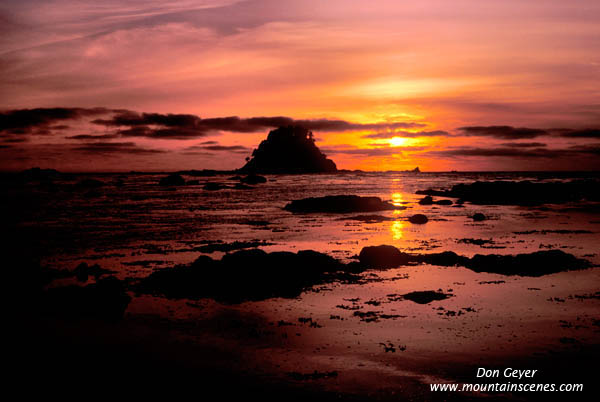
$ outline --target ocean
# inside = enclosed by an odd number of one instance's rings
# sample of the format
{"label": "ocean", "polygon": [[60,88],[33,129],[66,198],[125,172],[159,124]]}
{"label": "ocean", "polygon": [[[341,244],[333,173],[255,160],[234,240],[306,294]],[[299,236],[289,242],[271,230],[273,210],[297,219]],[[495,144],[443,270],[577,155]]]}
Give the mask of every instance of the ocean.
{"label": "ocean", "polygon": [[[11,230],[12,244],[46,269],[73,270],[82,263],[98,265],[129,285],[127,293],[131,298],[123,318],[127,328],[119,336],[145,344],[144,328],[151,327],[178,342],[188,342],[220,356],[201,367],[215,365],[238,375],[245,373],[287,386],[364,395],[391,397],[402,388],[420,399],[431,399],[426,384],[474,380],[477,367],[498,368],[510,363],[542,370],[542,381],[553,381],[567,373],[556,364],[596,358],[599,341],[599,274],[600,205],[596,199],[530,206],[458,204],[454,198],[451,205],[420,205],[417,190],[452,188],[456,184],[480,181],[504,181],[565,182],[582,179],[598,184],[598,174],[574,173],[491,172],[473,173],[344,172],[330,175],[266,175],[267,181],[247,189],[235,189],[235,173],[205,177],[183,176],[189,184],[171,187],[157,184],[167,174],[74,174],[47,181],[14,182],[6,176],[3,215]],[[365,269],[352,280],[335,279],[304,288],[300,295],[268,297],[237,302],[220,302],[208,297],[169,297],[156,293],[141,293],[134,285],[153,273],[189,264],[203,255],[217,260],[240,249],[260,249],[266,252],[313,250],[330,256],[346,265],[357,261],[363,247],[389,245],[409,254],[420,255],[450,251],[460,256],[529,254],[556,249],[590,263],[587,269],[567,270],[538,275],[509,275],[461,266],[414,263],[386,269]],[[294,199],[348,194],[380,197],[397,209],[368,213],[291,213],[283,208]],[[434,292],[443,298],[419,304],[405,296],[413,292]],[[83,282],[64,276],[46,286],[89,285],[96,280],[91,276]],[[413,224],[407,219],[414,214],[426,214],[427,224]],[[206,183],[221,183],[220,190],[205,190]],[[249,264],[238,268],[250,275],[256,267]],[[483,213],[487,219],[475,222],[474,214]],[[191,353],[190,360],[203,358]],[[205,280],[216,280],[208,272]]]}

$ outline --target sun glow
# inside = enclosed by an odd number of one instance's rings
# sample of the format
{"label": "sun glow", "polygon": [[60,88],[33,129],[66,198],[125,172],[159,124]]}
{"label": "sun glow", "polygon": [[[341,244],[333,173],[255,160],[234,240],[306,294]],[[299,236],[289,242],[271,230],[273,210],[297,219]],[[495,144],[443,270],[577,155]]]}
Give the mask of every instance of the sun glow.
{"label": "sun glow", "polygon": [[406,145],[409,141],[409,139],[408,138],[398,137],[394,137],[390,139],[389,140],[389,144],[393,146],[402,146]]}

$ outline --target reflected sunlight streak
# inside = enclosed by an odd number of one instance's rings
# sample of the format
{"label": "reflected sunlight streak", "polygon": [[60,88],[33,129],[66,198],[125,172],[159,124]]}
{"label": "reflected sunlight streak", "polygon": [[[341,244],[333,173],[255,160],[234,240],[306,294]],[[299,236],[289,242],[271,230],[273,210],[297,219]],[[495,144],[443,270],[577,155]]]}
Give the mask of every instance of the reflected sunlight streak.
{"label": "reflected sunlight streak", "polygon": [[391,224],[390,228],[390,232],[391,230],[393,240],[398,240],[402,238],[403,238],[403,229],[405,225],[406,224],[402,221],[395,221]]}

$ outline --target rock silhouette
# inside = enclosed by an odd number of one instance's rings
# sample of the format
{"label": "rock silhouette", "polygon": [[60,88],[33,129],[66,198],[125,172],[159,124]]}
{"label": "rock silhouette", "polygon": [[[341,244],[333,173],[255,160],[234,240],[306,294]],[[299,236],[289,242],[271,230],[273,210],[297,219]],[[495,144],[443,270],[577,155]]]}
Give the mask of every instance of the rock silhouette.
{"label": "rock silhouette", "polygon": [[264,177],[259,175],[253,174],[251,174],[243,178],[240,178],[241,183],[243,183],[253,185],[257,184],[266,183],[267,181],[268,180]]}
{"label": "rock silhouette", "polygon": [[428,222],[428,217],[422,214],[416,214],[409,217],[409,221],[414,224],[424,224]]}
{"label": "rock silhouette", "polygon": [[164,186],[181,186],[186,184],[185,180],[181,175],[174,173],[160,179],[159,184],[159,185]]}
{"label": "rock silhouette", "polygon": [[430,195],[427,195],[427,196],[420,200],[419,203],[421,205],[451,205],[454,203],[450,200],[445,199],[443,200],[439,200],[435,201]]}
{"label": "rock silhouette", "polygon": [[315,144],[312,132],[300,126],[287,126],[270,131],[266,140],[262,141],[257,149],[253,150],[252,157],[240,171],[249,173],[292,174],[323,173],[329,173],[338,171],[335,163],[324,155]]}
{"label": "rock silhouette", "polygon": [[540,182],[522,181],[518,182],[506,181],[495,181],[483,182],[479,181],[469,184],[462,183],[455,185],[449,190],[437,190],[431,189],[418,191],[415,193],[423,195],[448,197],[461,199],[478,205],[516,205],[531,206],[552,203],[563,203],[583,200],[596,201],[600,200],[600,192],[597,180],[573,180],[566,182]]}
{"label": "rock silhouette", "polygon": [[217,301],[227,303],[238,303],[249,300],[262,300],[274,297],[295,298],[305,289],[319,283],[352,276],[345,264],[328,255],[309,250],[300,251],[296,253],[288,252],[276,252],[268,253],[259,249],[248,249],[227,254],[220,260],[215,260],[207,256],[201,256],[191,264],[158,270],[142,280],[137,288],[140,293],[162,295],[168,298],[211,298]]}
{"label": "rock silhouette", "polygon": [[414,291],[409,293],[402,295],[403,299],[412,301],[419,304],[427,304],[434,301],[444,300],[452,296],[450,294],[446,294],[441,292],[429,291]]}
{"label": "rock silhouette", "polygon": [[527,254],[507,255],[490,254],[486,255],[476,254],[471,258],[458,255],[451,251],[427,254],[410,254],[402,252],[393,246],[383,245],[379,246],[371,246],[363,248],[358,256],[362,269],[373,268],[392,268],[410,264],[419,263],[441,266],[463,266],[475,272],[483,272],[500,274],[537,277],[560,272],[591,268],[590,262],[559,250],[549,250],[539,251]]}
{"label": "rock silhouette", "polygon": [[402,252],[394,246],[386,245],[380,245],[378,246],[368,246],[363,248],[360,253],[359,258],[360,263],[366,266],[374,268],[391,268],[408,264],[411,260],[412,255]]}
{"label": "rock silhouette", "polygon": [[336,196],[314,197],[295,200],[286,205],[283,209],[296,213],[339,213],[362,212],[372,212],[397,209],[393,204],[383,201],[378,197],[364,197],[353,195],[338,195]]}
{"label": "rock silhouette", "polygon": [[472,217],[473,221],[483,221],[487,219],[487,217],[482,213],[475,213]]}

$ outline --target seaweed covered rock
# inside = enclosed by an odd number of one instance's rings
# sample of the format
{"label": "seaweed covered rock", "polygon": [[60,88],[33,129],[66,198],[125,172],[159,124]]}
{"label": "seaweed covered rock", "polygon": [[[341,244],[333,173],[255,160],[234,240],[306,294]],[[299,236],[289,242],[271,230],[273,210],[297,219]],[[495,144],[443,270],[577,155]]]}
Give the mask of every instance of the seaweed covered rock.
{"label": "seaweed covered rock", "polygon": [[390,268],[397,267],[401,265],[405,265],[411,260],[411,256],[409,254],[402,252],[394,246],[386,245],[380,245],[378,246],[367,246],[362,249],[359,255],[359,262],[365,266],[373,268]]}
{"label": "seaweed covered rock", "polygon": [[383,201],[378,197],[364,197],[353,195],[339,195],[335,196],[315,197],[295,200],[285,206],[284,209],[295,213],[340,213],[363,212],[372,212],[397,209],[397,207],[390,203]]}
{"label": "seaweed covered rock", "polygon": [[422,214],[416,214],[414,215],[410,216],[408,220],[412,223],[415,224],[424,224],[428,222],[428,217]]}
{"label": "seaweed covered rock", "polygon": [[241,183],[249,184],[252,185],[266,183],[267,179],[263,176],[258,175],[254,174],[250,174],[250,175],[240,179]]}
{"label": "seaweed covered rock", "polygon": [[466,263],[466,267],[476,272],[481,272],[496,273],[506,275],[533,276],[536,277],[559,272],[589,268],[591,265],[587,260],[581,259],[560,250],[544,250],[526,254],[510,255],[497,255],[493,254],[489,255],[475,255]]}
{"label": "seaweed covered rock", "polygon": [[528,206],[552,203],[563,203],[583,200],[600,201],[600,188],[598,180],[589,179],[587,180],[574,180],[566,182],[499,181],[478,181],[468,184],[462,183],[454,185],[450,190],[436,190],[432,189],[416,191],[417,194],[433,196],[438,196],[456,198],[468,201],[474,204],[487,205],[517,205]]}
{"label": "seaweed covered rock", "polygon": [[160,295],[171,298],[208,298],[227,303],[237,303],[249,300],[262,300],[274,297],[296,298],[304,289],[326,281],[351,275],[344,264],[328,255],[309,250],[296,252],[276,252],[268,253],[259,249],[248,249],[227,254],[219,261],[203,255],[191,264],[155,271],[139,283],[137,290],[142,293]]}
{"label": "seaweed covered rock", "polygon": [[186,184],[185,180],[181,175],[174,173],[160,179],[159,184],[159,185],[164,186],[181,186]]}
{"label": "seaweed covered rock", "polygon": [[203,187],[204,190],[211,191],[216,191],[220,190],[228,188],[227,187],[227,186],[221,183],[215,182],[207,182]]}
{"label": "seaweed covered rock", "polygon": [[334,162],[326,157],[315,144],[312,132],[300,126],[287,126],[270,131],[266,140],[262,141],[257,149],[253,151],[251,159],[239,171],[253,173],[290,174],[325,173],[337,172],[337,168]]}
{"label": "seaweed covered rock", "polygon": [[433,205],[434,201],[432,196],[428,195],[420,200],[419,199],[419,204],[422,205]]}
{"label": "seaweed covered rock", "polygon": [[447,199],[439,200],[435,200],[429,195],[428,195],[422,199],[417,202],[421,205],[452,205],[453,203],[452,201]]}
{"label": "seaweed covered rock", "polygon": [[592,266],[590,262],[559,250],[544,250],[526,254],[508,255],[499,255],[495,254],[483,255],[477,254],[471,258],[458,255],[450,250],[438,253],[422,254],[410,254],[402,252],[394,246],[381,245],[364,247],[359,254],[359,261],[362,269],[375,268],[392,268],[413,263],[421,263],[440,266],[462,266],[476,272],[482,272],[506,275],[512,275],[536,277],[565,271],[586,269]]}
{"label": "seaweed covered rock", "polygon": [[412,301],[419,304],[427,304],[433,301],[437,301],[444,300],[452,296],[450,294],[446,294],[442,292],[430,291],[415,291],[402,295],[403,299]]}
{"label": "seaweed covered rock", "polygon": [[469,257],[460,256],[455,253],[451,251],[445,251],[438,253],[422,254],[415,257],[415,261],[421,262],[432,265],[443,266],[466,266],[469,261]]}
{"label": "seaweed covered rock", "polygon": [[472,221],[480,222],[485,220],[488,218],[482,213],[475,213],[471,218],[474,220]]}
{"label": "seaweed covered rock", "polygon": [[14,178],[23,183],[30,182],[45,182],[60,179],[69,178],[73,175],[64,174],[54,169],[42,169],[38,167],[33,167],[35,168],[28,169],[15,174]]}

